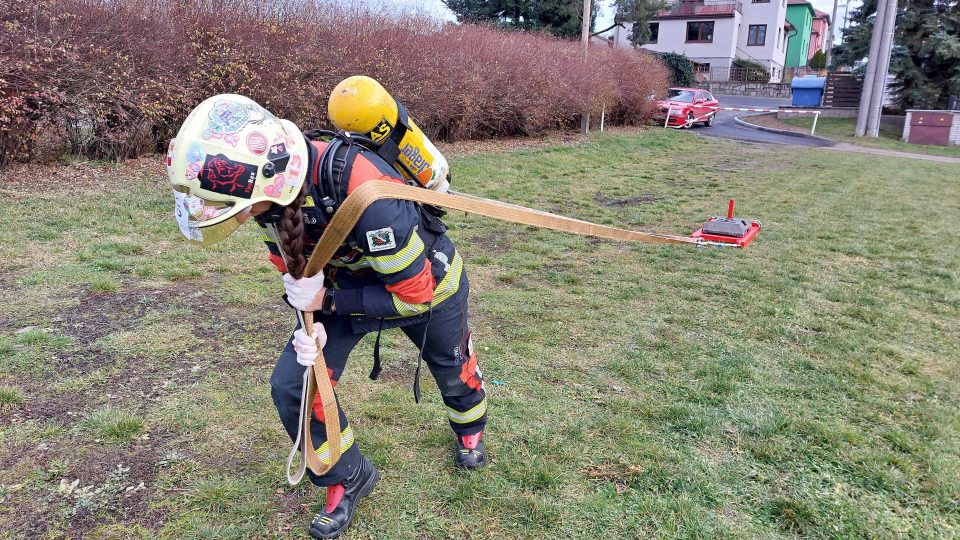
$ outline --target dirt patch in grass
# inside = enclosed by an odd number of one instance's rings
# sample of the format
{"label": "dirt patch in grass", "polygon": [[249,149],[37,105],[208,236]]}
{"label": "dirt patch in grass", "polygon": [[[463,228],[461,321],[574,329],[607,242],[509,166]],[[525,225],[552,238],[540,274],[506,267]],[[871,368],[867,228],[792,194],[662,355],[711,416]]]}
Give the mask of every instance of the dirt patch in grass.
{"label": "dirt patch in grass", "polygon": [[15,464],[6,459],[2,461],[4,468],[17,467],[25,477],[31,471],[46,471],[46,476],[30,496],[7,498],[4,502],[9,520],[3,528],[27,538],[58,537],[83,538],[93,529],[107,522],[123,523],[128,526],[135,524],[152,527],[162,518],[162,513],[148,505],[157,471],[158,456],[153,443],[143,442],[128,447],[88,446],[73,449],[72,454],[82,458],[68,461],[68,465],[61,469],[57,461],[60,453],[58,439],[35,447],[24,445],[16,452],[17,458]]}
{"label": "dirt patch in grass", "polygon": [[[262,363],[268,359],[256,354],[236,355],[217,354],[215,345],[219,335],[244,335],[254,351],[271,351],[276,348],[276,336],[286,334],[287,328],[264,328],[264,320],[251,318],[238,307],[227,307],[199,291],[197,284],[188,281],[171,284],[164,289],[142,288],[124,289],[115,293],[81,292],[77,309],[63,315],[58,327],[76,345],[55,355],[56,368],[47,377],[11,376],[11,382],[24,396],[24,402],[9,411],[11,421],[56,420],[69,428],[88,412],[104,405],[121,406],[130,411],[142,410],[168,391],[166,387],[179,387],[196,381],[218,366],[236,367]],[[168,316],[181,306],[191,306],[190,316],[181,324],[194,326],[189,334],[198,339],[198,350],[166,358],[131,356],[122,357],[104,348],[103,339],[119,334],[118,342],[123,344],[136,339],[145,319]],[[23,322],[8,318],[3,325],[8,328],[22,328]],[[199,294],[204,297],[202,302],[196,301]],[[271,316],[266,321],[279,319]]]}
{"label": "dirt patch in grass", "polygon": [[469,242],[476,245],[471,247],[471,251],[477,255],[495,256],[502,255],[509,251],[512,245],[518,242],[523,243],[529,238],[529,234],[522,232],[516,232],[500,229],[485,235],[475,235],[468,238]]}
{"label": "dirt patch in grass", "polygon": [[614,207],[618,207],[635,206],[652,203],[663,199],[663,197],[650,193],[646,193],[641,195],[622,198],[610,198],[602,196],[599,194],[594,195],[594,200],[603,206]]}

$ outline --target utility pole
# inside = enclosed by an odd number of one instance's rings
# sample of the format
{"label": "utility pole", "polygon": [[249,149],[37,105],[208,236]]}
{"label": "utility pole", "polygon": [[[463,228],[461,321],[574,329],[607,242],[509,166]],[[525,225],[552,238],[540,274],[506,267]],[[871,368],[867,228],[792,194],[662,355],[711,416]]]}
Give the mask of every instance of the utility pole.
{"label": "utility pole", "polygon": [[887,74],[889,69],[897,11],[898,0],[887,0],[887,6],[883,24],[877,67],[872,95],[872,105],[869,112],[866,130],[866,137],[879,137],[879,127],[887,81]]}
{"label": "utility pole", "polygon": [[834,0],[832,14],[829,25],[830,36],[826,53],[826,67],[829,68],[831,64],[832,56],[832,50],[834,43],[838,6],[839,0]]}
{"label": "utility pole", "polygon": [[865,136],[869,112],[872,106],[872,91],[876,74],[879,54],[879,50],[887,6],[887,0],[880,0],[878,2],[870,46],[867,66],[861,96],[856,125],[855,136],[860,137]]}
{"label": "utility pole", "polygon": [[[591,0],[584,0],[583,5],[582,32],[581,34],[584,52],[584,57],[587,58],[588,54],[590,31],[590,22]],[[585,135],[589,132],[590,119],[590,115],[589,111],[584,111],[581,117],[581,134]]]}

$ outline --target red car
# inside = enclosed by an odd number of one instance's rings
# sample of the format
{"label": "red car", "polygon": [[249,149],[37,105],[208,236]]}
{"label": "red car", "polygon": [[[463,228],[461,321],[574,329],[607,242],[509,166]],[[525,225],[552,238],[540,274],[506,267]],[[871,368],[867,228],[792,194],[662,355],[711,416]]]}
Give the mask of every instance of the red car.
{"label": "red car", "polygon": [[[712,126],[720,103],[706,90],[695,88],[674,87],[668,89],[668,99],[657,101],[657,107],[654,118],[662,123],[666,121],[667,125],[679,127],[690,128],[696,123],[702,123],[706,126]],[[666,120],[669,112],[670,119]]]}

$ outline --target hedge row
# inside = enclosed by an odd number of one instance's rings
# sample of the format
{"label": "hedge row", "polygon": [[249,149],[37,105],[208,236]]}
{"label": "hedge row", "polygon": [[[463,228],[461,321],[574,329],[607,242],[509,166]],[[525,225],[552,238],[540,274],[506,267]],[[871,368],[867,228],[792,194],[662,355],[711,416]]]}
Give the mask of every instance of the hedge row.
{"label": "hedge row", "polygon": [[0,18],[0,65],[0,164],[16,160],[39,160],[67,153],[95,158],[119,159],[162,149],[189,110],[207,96],[230,91],[251,96],[276,114],[308,127],[325,127],[327,94],[343,77],[363,73],[379,79],[404,104],[426,132],[443,140],[531,134],[576,123],[582,111],[606,109],[608,123],[636,123],[645,119],[648,97],[666,87],[667,73],[657,58],[640,52],[595,45],[585,59],[580,44],[537,33],[509,31],[471,25],[444,25],[412,15],[390,16],[306,0],[280,2],[179,0],[167,3],[144,0],[6,0]]}

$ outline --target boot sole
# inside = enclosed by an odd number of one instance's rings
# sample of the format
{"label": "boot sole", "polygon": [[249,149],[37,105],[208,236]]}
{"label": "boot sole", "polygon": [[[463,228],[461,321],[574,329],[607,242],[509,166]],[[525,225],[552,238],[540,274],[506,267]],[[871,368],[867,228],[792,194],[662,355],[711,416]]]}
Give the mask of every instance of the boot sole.
{"label": "boot sole", "polygon": [[[357,500],[357,504],[359,507],[359,500],[368,495],[379,481],[380,477],[379,471],[374,467],[372,475],[363,486],[358,494]],[[315,529],[311,526],[309,531],[311,538],[324,539],[331,539],[336,538],[345,532],[351,524],[356,512],[350,516],[350,519],[338,530],[330,534],[324,535],[318,532],[314,533]]]}

